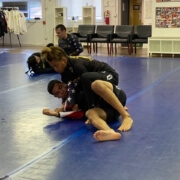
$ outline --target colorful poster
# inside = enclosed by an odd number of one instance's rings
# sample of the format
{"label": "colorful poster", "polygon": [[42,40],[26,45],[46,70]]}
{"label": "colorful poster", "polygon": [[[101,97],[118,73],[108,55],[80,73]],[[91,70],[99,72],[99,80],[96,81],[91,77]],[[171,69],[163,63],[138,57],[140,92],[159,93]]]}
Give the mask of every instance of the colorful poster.
{"label": "colorful poster", "polygon": [[158,28],[180,28],[180,7],[157,7],[156,10],[156,19],[155,21],[156,25],[154,25]]}
{"label": "colorful poster", "polygon": [[180,2],[180,0],[156,0],[156,2]]}

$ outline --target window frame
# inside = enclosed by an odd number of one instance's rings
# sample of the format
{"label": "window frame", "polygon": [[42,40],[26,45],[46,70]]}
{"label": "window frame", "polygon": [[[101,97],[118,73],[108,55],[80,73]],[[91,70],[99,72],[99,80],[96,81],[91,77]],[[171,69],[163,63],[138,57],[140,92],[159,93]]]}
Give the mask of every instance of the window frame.
{"label": "window frame", "polygon": [[[0,7],[2,7],[9,9],[7,8],[12,8],[12,9],[16,7],[20,12],[24,13],[24,14],[26,18],[26,20],[36,20],[35,18],[39,19],[38,20],[43,18],[43,14],[42,10],[43,12],[42,4],[42,0],[37,0],[39,1],[35,0],[34,1],[24,0],[2,0],[2,2],[0,2]],[[32,16],[36,13],[32,13],[32,10],[30,10],[34,7],[32,6],[31,8],[31,5],[35,2],[40,3],[40,6],[34,6],[35,9],[37,7],[41,9],[35,12],[40,12],[41,14],[39,16],[35,17],[32,18]],[[26,10],[21,10],[20,5],[18,6],[17,4],[21,2],[24,3],[26,2],[26,4],[27,2],[26,7],[27,5]],[[2,3],[9,3],[7,2],[12,3],[12,5],[8,7],[2,5],[4,4]]]}

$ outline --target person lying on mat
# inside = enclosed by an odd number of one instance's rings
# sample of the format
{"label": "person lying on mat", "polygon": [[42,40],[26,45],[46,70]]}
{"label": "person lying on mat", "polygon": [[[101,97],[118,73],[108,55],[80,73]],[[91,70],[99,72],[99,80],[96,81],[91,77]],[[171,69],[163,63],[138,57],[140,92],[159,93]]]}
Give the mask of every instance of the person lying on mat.
{"label": "person lying on mat", "polygon": [[87,106],[83,100],[84,97],[82,92],[79,91],[78,86],[78,80],[76,80],[67,84],[55,79],[53,80],[51,80],[48,84],[47,89],[50,94],[54,95],[54,97],[63,99],[62,100],[62,106],[53,110],[52,110],[48,108],[43,109],[43,114],[51,116],[60,117],[66,117],[75,119],[84,117],[84,113],[87,109]]}
{"label": "person lying on mat", "polygon": [[[30,56],[28,58],[27,62],[28,68],[29,70],[24,73],[28,74],[30,71],[30,75],[33,71],[33,73],[38,74],[48,73],[52,73],[56,72],[54,70],[49,64],[46,60],[41,59],[40,54],[40,52],[36,52],[34,53]],[[55,45],[52,43],[50,43],[46,45],[46,47],[50,47]]]}
{"label": "person lying on mat", "polygon": [[37,53],[33,53],[30,57],[29,55],[27,62],[28,67],[28,71],[26,71],[26,74],[31,73],[29,74],[33,73],[38,74],[50,73],[54,73],[55,71],[49,64],[46,60],[40,58],[40,52],[35,52]]}
{"label": "person lying on mat", "polygon": [[[94,108],[87,110],[85,114],[87,118],[85,124],[92,124],[95,128],[99,129],[94,133],[94,138],[99,141],[119,140],[121,138],[121,134],[119,132],[115,132],[108,124],[111,122],[117,121],[118,118],[120,114],[108,103],[104,100],[102,98],[98,97],[97,105]],[[117,103],[126,111],[124,107],[125,107],[126,101],[126,95],[123,90],[120,89],[110,83],[105,81],[97,80],[98,81],[93,82],[98,84],[105,90],[110,91],[118,98],[118,102]],[[57,80],[53,80],[49,82],[48,86],[48,90],[50,94],[54,95],[54,97],[66,99],[67,98],[68,100],[68,90],[67,85]],[[43,114],[59,117],[59,112],[64,111],[64,106],[59,109],[52,110],[48,109],[43,109]],[[78,104],[75,104],[75,106],[70,105],[77,110],[78,108]],[[82,101],[81,99],[81,103],[85,104],[84,98]],[[76,94],[75,92],[74,97]]]}
{"label": "person lying on mat", "polygon": [[133,122],[133,121],[130,115],[118,102],[119,102],[118,98],[114,95],[114,93],[107,88],[108,91],[104,91],[99,83],[95,83],[95,80],[101,80],[105,81],[110,82],[112,86],[118,84],[118,73],[110,66],[106,63],[102,62],[96,60],[88,61],[82,58],[75,59],[71,58],[66,54],[62,48],[58,47],[45,47],[41,52],[41,56],[46,59],[56,72],[60,73],[61,76],[61,80],[66,83],[75,79],[80,78],[81,82],[81,87],[80,87],[85,94],[87,105],[88,103],[88,110],[96,106],[93,105],[97,104],[97,96],[99,96],[103,99],[108,103],[121,114],[122,118],[122,123],[120,127],[119,128],[120,131],[127,131],[131,129]]}

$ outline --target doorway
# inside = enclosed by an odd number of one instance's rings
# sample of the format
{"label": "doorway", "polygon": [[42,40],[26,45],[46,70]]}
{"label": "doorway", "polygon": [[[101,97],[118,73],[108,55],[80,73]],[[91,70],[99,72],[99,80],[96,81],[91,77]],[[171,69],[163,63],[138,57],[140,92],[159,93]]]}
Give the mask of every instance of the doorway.
{"label": "doorway", "polygon": [[129,14],[130,10],[129,12],[130,9],[129,6],[130,8],[130,3],[129,5],[130,0],[121,0],[121,25],[129,25],[129,16],[130,12]]}
{"label": "doorway", "polygon": [[142,24],[142,0],[121,0],[121,25],[138,25]]}
{"label": "doorway", "polygon": [[141,25],[142,23],[142,0],[130,0],[130,17],[129,21],[130,20],[129,24],[132,25]]}

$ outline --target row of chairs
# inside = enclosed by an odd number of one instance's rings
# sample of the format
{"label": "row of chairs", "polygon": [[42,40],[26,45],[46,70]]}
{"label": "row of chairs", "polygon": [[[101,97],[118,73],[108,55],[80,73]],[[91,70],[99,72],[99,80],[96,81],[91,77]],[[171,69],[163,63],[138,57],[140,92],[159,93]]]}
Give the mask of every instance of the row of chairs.
{"label": "row of chairs", "polygon": [[111,25],[80,25],[79,24],[77,33],[72,33],[74,34],[79,38],[80,42],[84,42],[88,44],[87,45],[88,53],[91,53],[93,47],[93,50],[96,54],[98,51],[98,43],[105,43],[107,44],[107,48],[108,54],[112,54],[114,52],[113,48],[114,49],[113,45],[115,45],[115,53],[117,53],[117,44],[119,43],[127,45],[129,54],[133,53],[133,45],[135,49],[135,54],[136,52],[136,47],[137,43],[148,43],[148,37],[151,37],[151,33],[152,29],[151,25],[139,25],[135,26],[131,25],[115,25],[117,26]]}

